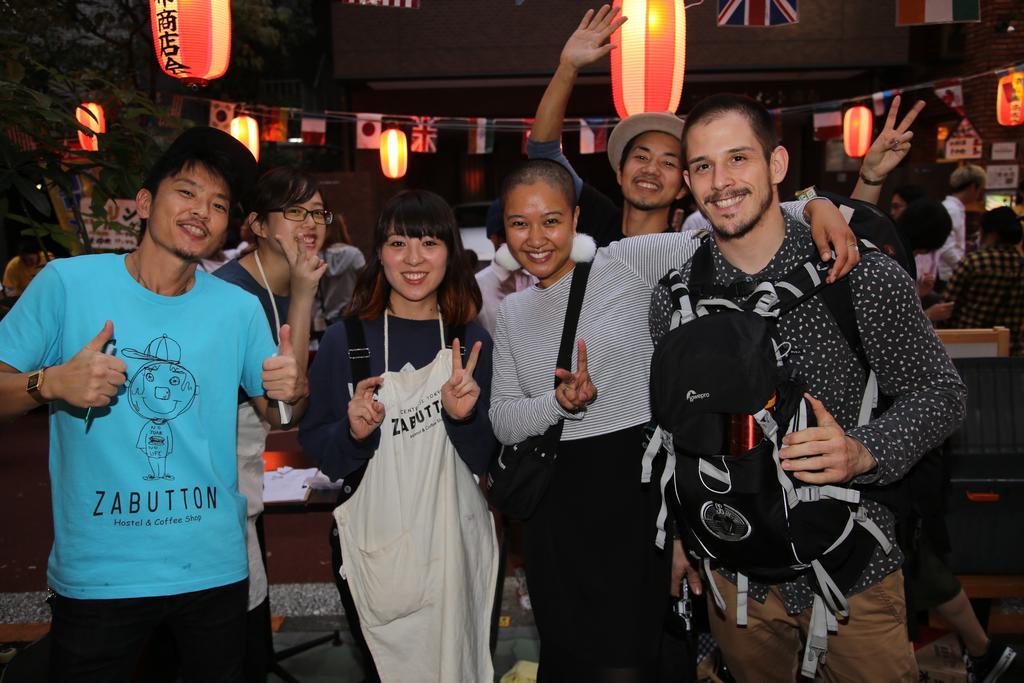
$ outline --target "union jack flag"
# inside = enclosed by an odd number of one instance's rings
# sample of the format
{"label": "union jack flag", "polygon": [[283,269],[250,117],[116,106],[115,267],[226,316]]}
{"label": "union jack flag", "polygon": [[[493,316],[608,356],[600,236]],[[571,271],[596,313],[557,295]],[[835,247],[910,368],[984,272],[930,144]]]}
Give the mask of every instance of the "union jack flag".
{"label": "union jack flag", "polygon": [[797,7],[797,0],[719,0],[717,26],[771,26],[798,23],[799,19]]}
{"label": "union jack flag", "polygon": [[411,138],[410,151],[417,153],[437,153],[437,138],[438,132],[436,127],[437,117],[413,117],[413,127],[411,133]]}

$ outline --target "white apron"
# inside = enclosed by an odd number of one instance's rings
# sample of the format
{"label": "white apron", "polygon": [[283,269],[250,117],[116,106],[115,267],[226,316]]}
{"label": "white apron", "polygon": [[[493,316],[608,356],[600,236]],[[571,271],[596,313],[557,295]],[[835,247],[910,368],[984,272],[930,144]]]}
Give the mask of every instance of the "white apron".
{"label": "white apron", "polygon": [[268,592],[267,577],[259,544],[255,522],[264,509],[263,498],[263,482],[264,464],[263,455],[270,426],[260,418],[250,402],[246,401],[238,406],[237,451],[238,483],[239,492],[247,498],[247,531],[246,538],[249,573],[249,594],[248,609],[251,610],[260,605],[267,596]]}
{"label": "white apron", "polygon": [[459,457],[446,432],[442,417],[441,388],[452,374],[451,351],[444,348],[443,326],[440,350],[432,363],[416,371],[388,372],[388,327],[385,313],[385,375],[378,396],[386,411],[378,447],[354,495],[334,511],[344,563],[341,574],[348,582],[367,643],[383,683],[490,683],[494,676],[489,649],[489,629],[497,576],[498,551],[493,520],[483,496],[469,468]]}

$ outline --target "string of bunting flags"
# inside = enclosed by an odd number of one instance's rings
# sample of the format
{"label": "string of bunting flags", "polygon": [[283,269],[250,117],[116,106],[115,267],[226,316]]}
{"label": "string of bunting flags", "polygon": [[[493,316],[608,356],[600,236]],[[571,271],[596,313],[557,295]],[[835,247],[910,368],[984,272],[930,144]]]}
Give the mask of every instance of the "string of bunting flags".
{"label": "string of bunting flags", "polygon": [[[327,123],[350,123],[355,127],[356,149],[379,149],[381,135],[387,128],[400,128],[408,133],[410,153],[437,153],[439,132],[443,130],[466,131],[468,138],[467,147],[469,154],[487,154],[493,151],[494,133],[520,133],[524,147],[533,119],[513,118],[426,116],[338,111],[307,112],[297,108],[219,101],[188,95],[174,95],[171,104],[171,115],[181,116],[185,101],[195,105],[187,118],[199,118],[202,104],[208,106],[209,125],[230,131],[232,118],[245,114],[259,121],[259,139],[268,142],[301,142],[310,146],[327,144]],[[963,83],[994,76],[998,79],[1024,72],[1024,61],[996,69],[958,78],[932,81],[851,97],[802,105],[775,108],[771,110],[774,117],[803,113],[811,115],[815,139],[826,140],[842,137],[842,109],[854,104],[867,105],[876,116],[883,116],[893,95],[929,91],[964,118]],[[580,134],[580,152],[584,154],[600,153],[606,150],[608,133],[620,120],[616,117],[567,118],[562,131]],[[1014,101],[1021,99],[1012,88],[1007,96]],[[300,122],[296,129],[293,124],[296,120]]]}

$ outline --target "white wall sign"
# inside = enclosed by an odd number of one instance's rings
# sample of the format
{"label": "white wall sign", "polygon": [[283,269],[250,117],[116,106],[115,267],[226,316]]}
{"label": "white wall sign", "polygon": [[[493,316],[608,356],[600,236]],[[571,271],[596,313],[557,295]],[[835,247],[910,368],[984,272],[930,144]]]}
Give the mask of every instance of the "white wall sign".
{"label": "white wall sign", "polygon": [[986,189],[992,190],[997,189],[1012,189],[1017,187],[1019,176],[1019,166],[1015,164],[1009,164],[1005,165],[990,165],[986,167],[987,176]]}

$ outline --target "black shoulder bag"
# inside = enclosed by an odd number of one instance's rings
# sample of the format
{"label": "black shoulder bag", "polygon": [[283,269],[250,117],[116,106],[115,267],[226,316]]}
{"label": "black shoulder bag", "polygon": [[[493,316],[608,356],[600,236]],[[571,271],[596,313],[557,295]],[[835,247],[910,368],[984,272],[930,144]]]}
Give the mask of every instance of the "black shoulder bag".
{"label": "black shoulder bag", "polygon": [[[498,458],[493,461],[488,471],[487,484],[490,502],[502,514],[515,519],[528,519],[534,512],[546,492],[551,478],[565,419],[561,419],[543,433],[510,446],[503,446]],[[578,263],[574,269],[556,366],[565,369],[571,369],[572,350],[575,342],[576,332],[591,263]],[[554,384],[556,389],[560,381],[556,378]]]}

